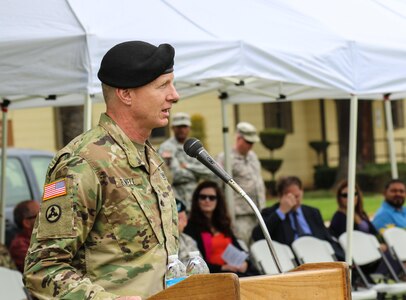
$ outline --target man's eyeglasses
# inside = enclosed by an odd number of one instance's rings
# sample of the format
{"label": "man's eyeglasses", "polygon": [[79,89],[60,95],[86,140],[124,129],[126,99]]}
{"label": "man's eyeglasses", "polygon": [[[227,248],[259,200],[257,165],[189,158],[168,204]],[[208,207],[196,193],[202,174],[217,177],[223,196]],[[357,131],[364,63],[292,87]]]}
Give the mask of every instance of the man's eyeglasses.
{"label": "man's eyeglasses", "polygon": [[[341,193],[340,196],[342,198],[348,198],[348,193]],[[355,191],[354,196],[358,196],[358,192],[356,192]]]}
{"label": "man's eyeglasses", "polygon": [[209,199],[210,201],[214,201],[217,200],[217,196],[213,195],[199,194],[199,200],[204,201],[204,200]]}

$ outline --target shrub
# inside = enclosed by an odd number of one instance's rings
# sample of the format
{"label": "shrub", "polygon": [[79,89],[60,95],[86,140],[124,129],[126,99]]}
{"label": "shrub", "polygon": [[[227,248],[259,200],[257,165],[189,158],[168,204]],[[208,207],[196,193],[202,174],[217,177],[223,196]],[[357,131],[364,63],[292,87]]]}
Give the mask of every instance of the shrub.
{"label": "shrub", "polygon": [[328,189],[332,187],[335,181],[337,172],[337,167],[317,166],[315,166],[314,179],[315,188],[320,189]]}
{"label": "shrub", "polygon": [[[357,181],[360,187],[363,191],[372,192],[379,192],[379,193],[383,192],[385,184],[392,178],[391,171],[391,167],[389,163],[381,164],[377,164],[368,164],[361,170],[357,172]],[[398,163],[398,171],[399,179],[406,181],[406,163]]]}

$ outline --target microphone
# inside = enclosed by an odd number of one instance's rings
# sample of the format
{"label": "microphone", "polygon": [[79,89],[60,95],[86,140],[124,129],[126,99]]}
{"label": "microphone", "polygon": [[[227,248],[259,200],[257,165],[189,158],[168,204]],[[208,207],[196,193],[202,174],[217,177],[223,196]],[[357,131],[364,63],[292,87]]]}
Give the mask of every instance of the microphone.
{"label": "microphone", "polygon": [[190,156],[197,159],[225,182],[227,183],[232,179],[230,175],[213,159],[203,147],[202,143],[198,139],[194,138],[189,138],[184,144],[184,151]]}
{"label": "microphone", "polygon": [[258,220],[263,233],[266,240],[274,261],[279,273],[282,273],[282,268],[277,256],[275,249],[273,247],[271,238],[267,229],[264,221],[257,207],[252,200],[246,193],[233,179],[208,153],[204,148],[202,144],[198,139],[194,138],[189,138],[184,144],[184,151],[190,156],[198,160],[208,168],[221,179],[245,199],[253,210]]}

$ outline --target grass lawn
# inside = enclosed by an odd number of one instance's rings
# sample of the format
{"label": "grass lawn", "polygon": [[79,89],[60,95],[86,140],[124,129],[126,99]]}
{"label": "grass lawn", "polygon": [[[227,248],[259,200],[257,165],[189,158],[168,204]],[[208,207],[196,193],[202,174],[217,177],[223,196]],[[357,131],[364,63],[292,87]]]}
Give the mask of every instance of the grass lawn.
{"label": "grass lawn", "polygon": [[[337,204],[335,196],[331,191],[305,191],[304,196],[303,203],[310,206],[318,208],[321,212],[324,221],[330,221],[334,213],[337,209]],[[383,198],[382,194],[364,194],[363,197],[364,209],[371,218],[381,205]],[[277,200],[276,198],[272,198],[267,200],[267,206],[273,205]]]}

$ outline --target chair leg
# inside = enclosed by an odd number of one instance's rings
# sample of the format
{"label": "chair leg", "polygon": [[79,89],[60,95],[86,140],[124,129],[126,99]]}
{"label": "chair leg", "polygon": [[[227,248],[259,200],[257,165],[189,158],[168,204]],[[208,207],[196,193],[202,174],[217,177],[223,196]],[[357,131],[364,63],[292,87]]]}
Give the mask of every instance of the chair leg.
{"label": "chair leg", "polygon": [[385,300],[385,293],[378,293],[377,298],[379,300]]}

